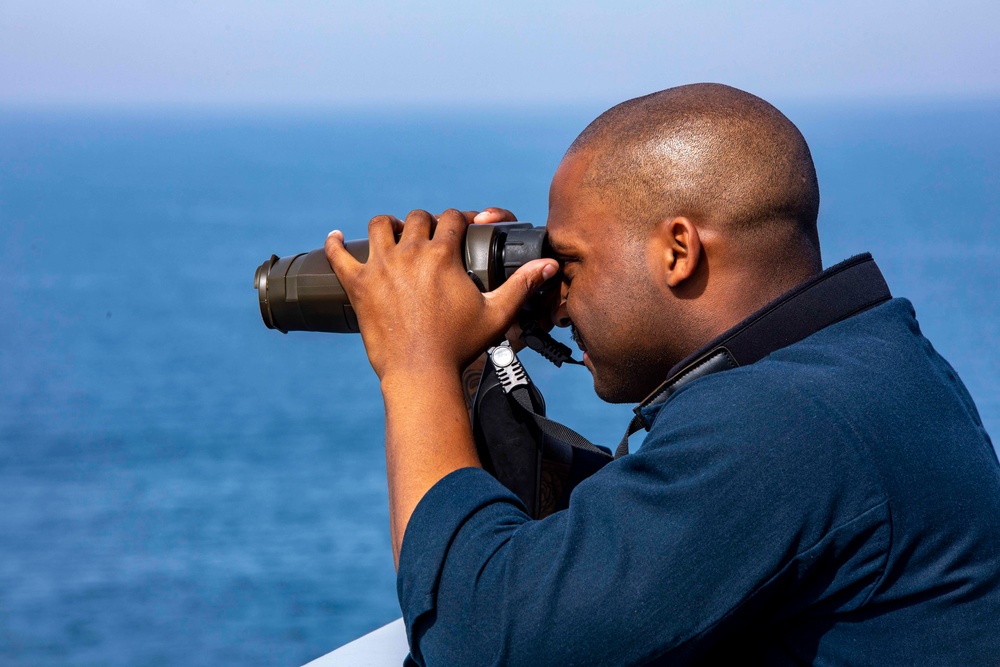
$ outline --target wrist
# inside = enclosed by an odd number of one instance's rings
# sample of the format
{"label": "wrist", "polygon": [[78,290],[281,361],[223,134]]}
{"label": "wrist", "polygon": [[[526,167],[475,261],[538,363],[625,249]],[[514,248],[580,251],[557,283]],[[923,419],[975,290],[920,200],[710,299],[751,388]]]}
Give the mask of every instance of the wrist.
{"label": "wrist", "polygon": [[432,364],[416,363],[397,367],[387,371],[380,376],[380,384],[383,395],[386,400],[393,396],[400,394],[411,399],[425,391],[437,391],[445,390],[452,385],[457,388],[461,389],[461,373],[459,369],[448,364]]}

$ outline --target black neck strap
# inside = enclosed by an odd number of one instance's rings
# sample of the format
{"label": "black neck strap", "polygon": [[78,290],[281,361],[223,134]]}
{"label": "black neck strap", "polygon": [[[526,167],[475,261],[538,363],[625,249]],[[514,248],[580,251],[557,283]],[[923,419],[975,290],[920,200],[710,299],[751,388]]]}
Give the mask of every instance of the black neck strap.
{"label": "black neck strap", "polygon": [[889,300],[892,296],[882,274],[869,253],[853,257],[830,268],[786,293],[692,354],[671,369],[667,379],[634,409],[635,415],[614,456],[618,458],[628,453],[628,439],[641,428],[649,429],[651,425],[642,415],[641,409],[664,403],[678,389],[693,380],[714,373],[754,363],[775,351],[802,340],[828,326]]}

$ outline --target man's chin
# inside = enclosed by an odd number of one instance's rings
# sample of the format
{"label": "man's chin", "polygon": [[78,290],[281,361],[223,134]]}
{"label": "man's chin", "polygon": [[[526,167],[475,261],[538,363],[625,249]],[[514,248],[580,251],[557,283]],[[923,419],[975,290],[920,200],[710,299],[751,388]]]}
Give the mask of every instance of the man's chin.
{"label": "man's chin", "polygon": [[637,391],[635,387],[619,382],[611,382],[607,381],[597,374],[592,367],[588,366],[590,369],[594,379],[594,390],[597,396],[602,400],[608,403],[616,404],[637,403],[645,398],[646,394]]}
{"label": "man's chin", "polygon": [[641,402],[658,386],[660,380],[655,377],[642,377],[636,372],[614,372],[599,364],[596,365],[586,352],[583,359],[586,366],[593,376],[595,393],[603,401],[614,404],[633,404]]}

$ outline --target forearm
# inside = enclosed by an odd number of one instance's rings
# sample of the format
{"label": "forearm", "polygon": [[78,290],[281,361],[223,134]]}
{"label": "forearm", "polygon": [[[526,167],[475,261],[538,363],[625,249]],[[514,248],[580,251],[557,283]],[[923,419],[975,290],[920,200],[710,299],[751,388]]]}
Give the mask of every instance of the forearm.
{"label": "forearm", "polygon": [[445,369],[422,369],[412,372],[406,371],[388,375],[381,380],[386,412],[386,450],[391,532],[394,560],[398,569],[400,549],[407,525],[416,506],[431,487],[451,472],[466,467],[481,467],[476,451],[461,379],[458,373]]}
{"label": "forearm", "polygon": [[423,211],[411,211],[404,223],[390,216],[378,216],[369,222],[369,256],[363,264],[347,251],[342,232],[331,232],[326,241],[327,258],[354,307],[371,366],[381,380],[386,409],[387,464],[393,549],[397,565],[401,543],[411,515],[424,494],[443,477],[463,467],[479,467],[459,370],[507,330],[530,295],[559,271],[554,259],[538,259],[524,264],[497,289],[483,294],[469,278],[463,263],[462,245],[470,217],[452,208],[437,217]]}

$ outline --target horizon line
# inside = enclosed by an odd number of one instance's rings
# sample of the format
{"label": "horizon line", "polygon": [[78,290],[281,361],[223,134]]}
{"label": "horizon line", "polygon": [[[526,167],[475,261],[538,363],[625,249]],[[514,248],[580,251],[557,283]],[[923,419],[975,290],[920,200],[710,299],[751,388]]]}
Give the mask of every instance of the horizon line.
{"label": "horizon line", "polygon": [[[438,115],[469,112],[482,113],[524,114],[603,110],[625,100],[582,98],[579,99],[506,101],[502,103],[484,103],[473,100],[400,103],[374,99],[343,101],[228,101],[224,102],[172,101],[83,102],[79,101],[0,100],[0,113],[10,114],[35,113],[50,115],[78,114],[83,115],[182,115],[300,115],[366,113],[389,116],[431,113]],[[771,96],[763,98],[780,109],[784,107],[813,110],[818,107],[843,108],[884,108],[898,105],[913,108],[953,107],[957,105],[986,106],[1000,103],[1000,91],[979,93],[856,95],[837,95]]]}

